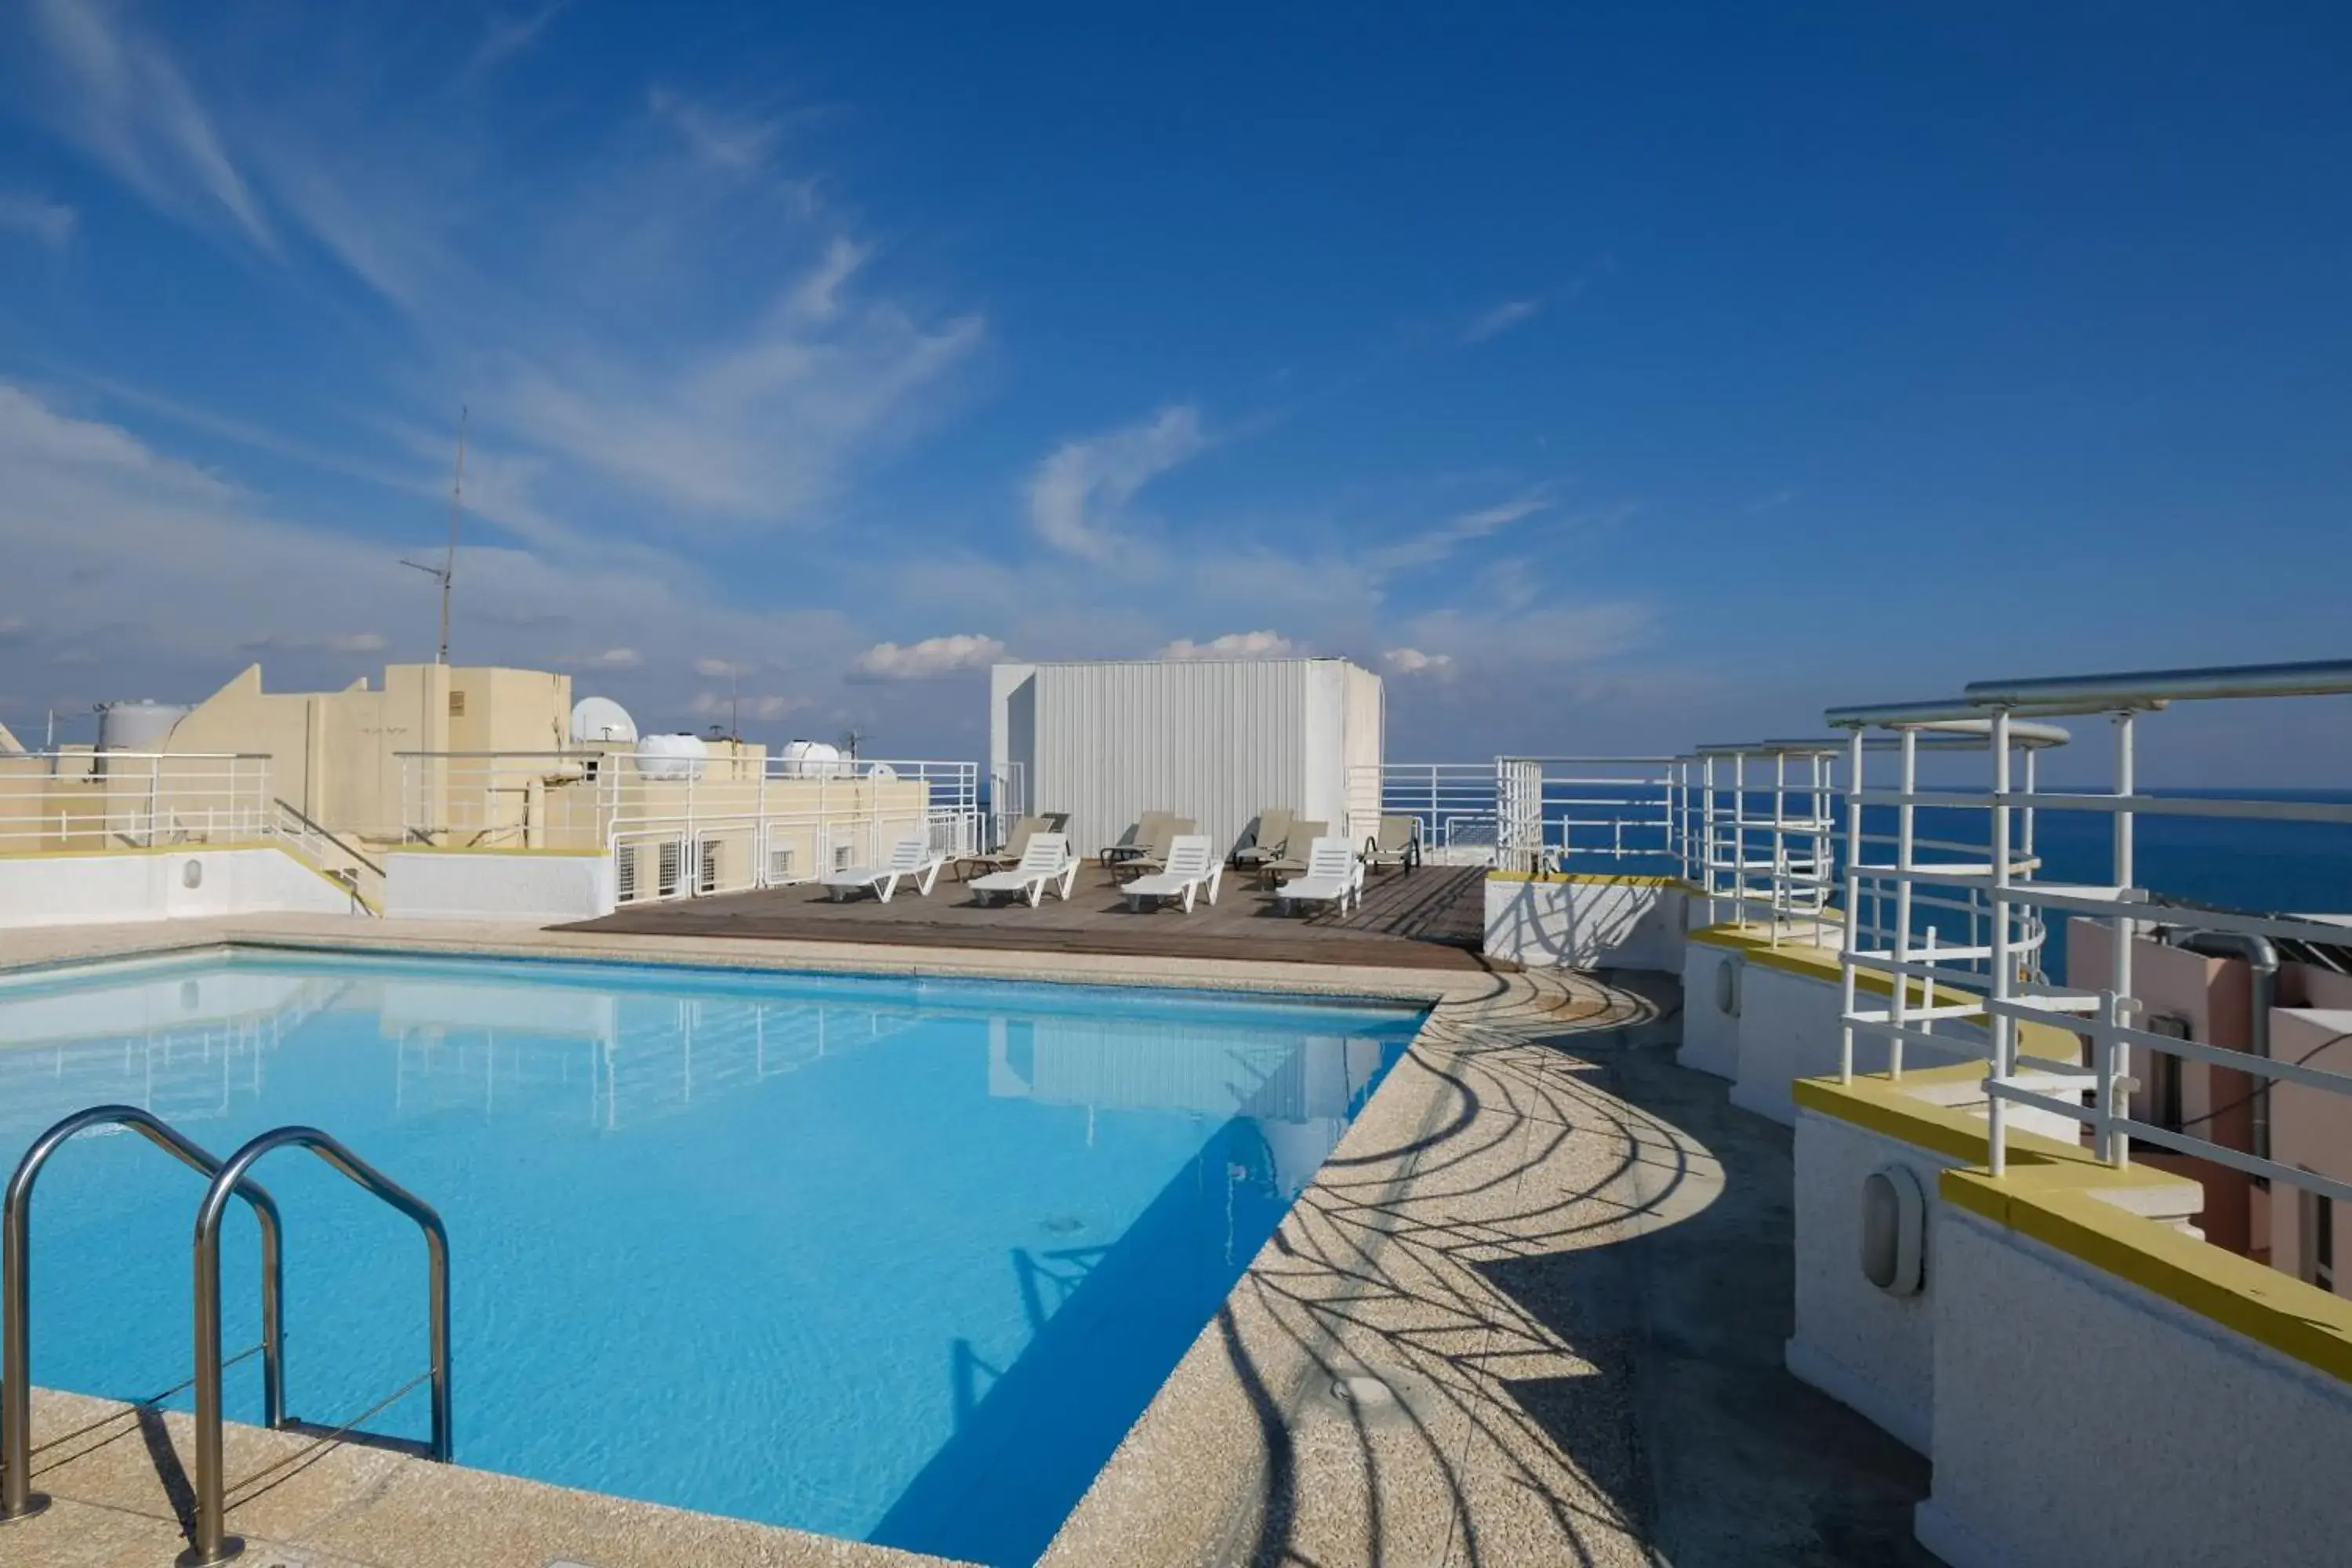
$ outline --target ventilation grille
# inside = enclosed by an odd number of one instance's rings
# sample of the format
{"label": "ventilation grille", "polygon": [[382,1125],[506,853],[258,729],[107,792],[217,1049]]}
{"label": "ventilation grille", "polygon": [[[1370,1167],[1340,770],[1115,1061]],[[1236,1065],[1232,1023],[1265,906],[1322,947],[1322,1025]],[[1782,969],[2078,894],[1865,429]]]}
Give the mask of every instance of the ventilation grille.
{"label": "ventilation grille", "polygon": [[795,852],[793,847],[770,847],[768,854],[767,879],[770,884],[780,884],[791,881],[794,875]]}

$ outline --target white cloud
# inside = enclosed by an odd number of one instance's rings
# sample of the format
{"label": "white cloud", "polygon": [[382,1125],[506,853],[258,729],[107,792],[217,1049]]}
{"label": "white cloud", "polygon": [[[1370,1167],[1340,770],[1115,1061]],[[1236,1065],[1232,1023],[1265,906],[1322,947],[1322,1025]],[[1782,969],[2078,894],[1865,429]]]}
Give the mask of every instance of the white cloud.
{"label": "white cloud", "polygon": [[642,657],[635,649],[626,647],[614,647],[591,656],[580,661],[582,668],[601,670],[628,669],[639,668],[645,662]]}
{"label": "white cloud", "polygon": [[1198,455],[1208,444],[1195,407],[1177,405],[1139,424],[1091,437],[1066,442],[1037,465],[1027,489],[1032,525],[1045,542],[1072,555],[1094,561],[1106,560],[1117,545],[1115,530],[1123,508],[1148,481]]}
{"label": "white cloud", "polygon": [[[257,496],[228,479],[151,448],[125,429],[63,412],[14,384],[0,382],[0,581],[43,584],[42,623],[77,627],[82,671],[17,697],[25,704],[98,700],[136,689],[168,700],[200,697],[257,654],[268,658],[272,685],[346,679],[348,651],[369,651],[352,626],[414,626],[423,645],[433,621],[432,584],[397,563],[402,553],[438,559],[439,540],[365,540],[273,519]],[[761,647],[792,667],[830,667],[862,639],[833,611],[742,613],[693,568],[671,560],[656,568],[602,568],[571,554],[468,544],[459,551],[452,648],[457,660],[551,668],[598,630],[627,625],[643,664],[673,669],[691,663],[698,644]],[[745,691],[745,713],[756,716],[771,692]],[[656,692],[616,693],[649,711]],[[623,687],[632,668],[609,659]]]}
{"label": "white cloud", "polygon": [[198,226],[215,226],[226,216],[246,237],[268,249],[276,245],[257,195],[230,157],[208,114],[167,54],[115,7],[89,5],[80,0],[32,0],[30,22],[47,58],[45,111],[67,137],[160,209]]}
{"label": "white cloud", "polygon": [[1461,341],[1466,344],[1485,342],[1523,324],[1539,313],[1544,302],[1538,299],[1527,298],[1504,301],[1476,317],[1464,329]]}
{"label": "white cloud", "polygon": [[1392,674],[1402,677],[1424,676],[1433,678],[1445,678],[1453,673],[1454,662],[1451,655],[1440,653],[1431,653],[1409,647],[1386,650],[1381,656],[1383,666]]}
{"label": "white cloud", "polygon": [[1203,644],[1178,638],[1159,649],[1155,657],[1163,659],[1191,660],[1278,658],[1292,657],[1303,651],[1297,644],[1270,629],[1221,635]]}
{"label": "white cloud", "polygon": [[961,634],[929,638],[905,646],[888,642],[878,643],[859,655],[855,665],[856,673],[869,679],[884,680],[919,680],[985,667],[1003,658],[1006,645],[992,637]]}
{"label": "white cloud", "polygon": [[336,637],[330,640],[329,647],[334,651],[341,653],[378,653],[387,650],[390,645],[388,639],[381,634],[373,632],[362,632]]}
{"label": "white cloud", "polygon": [[752,672],[755,666],[712,657],[702,657],[694,660],[692,668],[696,674],[705,679],[718,679],[740,677]]}
{"label": "white cloud", "polygon": [[71,241],[79,221],[76,209],[29,195],[0,193],[0,230],[18,231],[54,249],[62,249]]}
{"label": "white cloud", "polygon": [[762,721],[774,721],[814,706],[811,700],[777,694],[747,695],[738,696],[708,690],[696,693],[688,704],[688,711],[698,718],[717,719],[734,717]]}
{"label": "white cloud", "polygon": [[1501,601],[1475,613],[1447,607],[1410,618],[1404,627],[1416,648],[1435,646],[1448,648],[1458,664],[1495,669],[1521,669],[1593,662],[1628,651],[1648,639],[1655,618],[1648,605],[1626,601],[1560,605],[1536,597],[1523,606]]}

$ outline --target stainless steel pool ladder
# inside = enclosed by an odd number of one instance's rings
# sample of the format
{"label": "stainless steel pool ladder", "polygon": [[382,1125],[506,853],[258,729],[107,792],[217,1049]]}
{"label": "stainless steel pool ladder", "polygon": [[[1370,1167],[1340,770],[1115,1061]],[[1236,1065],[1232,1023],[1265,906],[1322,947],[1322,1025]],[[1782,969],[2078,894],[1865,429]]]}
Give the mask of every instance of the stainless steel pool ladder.
{"label": "stainless steel pool ladder", "polygon": [[425,1237],[428,1265],[429,1370],[366,1413],[371,1415],[424,1380],[431,1384],[431,1439],[423,1455],[446,1463],[451,1457],[447,1247],[446,1229],[436,1212],[322,1131],[294,1125],[259,1134],[222,1163],[147,1110],[113,1104],[79,1111],[47,1130],[27,1152],[6,1188],[0,1236],[0,1336],[5,1387],[0,1408],[0,1522],[37,1512],[46,1501],[30,1491],[29,1216],[33,1184],[50,1155],[76,1133],[102,1124],[130,1127],[211,1179],[197,1215],[194,1240],[195,1372],[196,1516],[192,1543],[180,1563],[198,1566],[226,1562],[242,1550],[242,1542],[227,1534],[223,1432],[219,1234],[230,1198],[243,1197],[255,1210],[262,1234],[264,1421],[273,1428],[320,1433],[322,1441],[342,1436],[352,1427],[320,1428],[285,1415],[283,1396],[282,1229],[274,1200],[247,1174],[262,1157],[283,1146],[307,1147],[367,1192],[410,1218]]}

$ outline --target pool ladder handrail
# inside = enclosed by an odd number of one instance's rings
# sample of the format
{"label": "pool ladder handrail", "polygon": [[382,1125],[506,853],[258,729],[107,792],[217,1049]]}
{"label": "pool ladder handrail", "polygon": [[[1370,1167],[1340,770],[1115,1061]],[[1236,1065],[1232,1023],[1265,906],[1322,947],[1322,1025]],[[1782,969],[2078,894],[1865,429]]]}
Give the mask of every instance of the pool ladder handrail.
{"label": "pool ladder handrail", "polygon": [[427,1457],[446,1463],[452,1453],[449,1367],[449,1294],[446,1229],[434,1207],[407,1191],[329,1134],[312,1127],[289,1125],[261,1133],[235,1152],[215,1173],[198,1210],[194,1246],[194,1284],[195,1524],[191,1547],[177,1560],[183,1568],[208,1568],[236,1556],[244,1543],[226,1532],[221,1343],[220,1233],[228,1201],[247,1185],[247,1173],[258,1160],[281,1147],[306,1147],[349,1179],[416,1224],[426,1242],[432,1432]]}
{"label": "pool ladder handrail", "polygon": [[[50,1158],[78,1133],[105,1125],[131,1130],[207,1178],[218,1177],[224,1163],[152,1112],[124,1103],[87,1108],[57,1122],[37,1139],[18,1163],[0,1200],[0,1523],[38,1514],[49,1500],[31,1489],[30,1216],[36,1182]],[[262,1261],[261,1298],[265,1424],[276,1428],[283,1423],[282,1226],[277,1204],[259,1184],[239,1178],[229,1188],[253,1206],[260,1229]]]}

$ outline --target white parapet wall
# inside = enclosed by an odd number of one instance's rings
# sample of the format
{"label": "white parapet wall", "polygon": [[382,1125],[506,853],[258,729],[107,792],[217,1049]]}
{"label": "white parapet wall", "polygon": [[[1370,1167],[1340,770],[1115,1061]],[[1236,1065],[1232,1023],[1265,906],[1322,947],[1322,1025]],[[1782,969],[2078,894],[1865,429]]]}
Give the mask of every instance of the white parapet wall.
{"label": "white parapet wall", "polygon": [[[2225,1563],[2334,1564],[2352,1561],[2352,1489],[2341,1485],[2342,1454],[2352,1450],[2352,1303],[2202,1241],[2190,1226],[2203,1191],[2189,1179],[2144,1166],[2107,1167],[2076,1142],[2012,1132],[2004,1175],[1989,1174],[1981,1107],[1955,1102],[1974,1090],[1965,1069],[1799,1084],[1794,1174],[1796,1320],[1786,1359],[1792,1373],[1865,1415],[1931,1458],[1931,1491],[1914,1517],[1918,1540],[1954,1568],[2151,1568]],[[1863,1265],[1867,1184],[1890,1171],[1916,1179],[1925,1240],[1915,1290],[1898,1295],[1872,1281]]]}
{"label": "white parapet wall", "polygon": [[[1939,1257],[1942,1206],[1935,1196],[1942,1171],[1961,1165],[1962,1160],[1816,1112],[1800,1111],[1794,1142],[1794,1331],[1784,1350],[1790,1373],[1843,1403],[1923,1455],[1931,1452],[1934,1404],[1933,1292]],[[1874,1173],[1902,1167],[1924,1193],[1927,1269],[1922,1289],[1912,1294],[1889,1294],[1864,1279],[1860,1263],[1864,1184]]]}
{"label": "white parapet wall", "polygon": [[2352,1486],[2347,1486],[2346,1456],[2352,1453],[2352,1384],[2105,1269],[1983,1216],[1954,1208],[1939,1235],[1943,1277],[1937,1312],[1933,1487],[1915,1518],[1919,1541],[1956,1568],[2208,1568],[2223,1563],[2321,1568],[2352,1563]]}
{"label": "white parapet wall", "polygon": [[1672,973],[1679,972],[1687,889],[1675,879],[1490,871],[1485,885],[1485,953],[1489,957],[1540,967],[1639,969]]}
{"label": "white parapet wall", "polygon": [[[1795,1121],[1790,1086],[1799,1079],[1838,1073],[1843,1061],[1843,990],[1836,952],[1771,942],[1746,928],[1718,927],[1691,931],[1679,958],[1685,1007],[1679,1064],[1732,1080],[1733,1103],[1787,1125]],[[1906,1047],[1906,1067],[1929,1070],[1981,1060],[1989,1048],[1982,1027],[1949,1018],[1933,1026],[1950,1044],[1935,1046],[1915,1041]],[[2034,1054],[2065,1059],[2080,1053],[2077,1037],[2046,1026],[2028,1025]],[[1864,1036],[1856,1039],[1855,1064],[1863,1071],[1879,1068],[1887,1060],[1884,1038]],[[2019,1124],[2063,1137],[2072,1133],[2061,1119],[2039,1111],[2021,1111]],[[1864,1007],[1885,1007],[1887,994],[1865,974],[1857,995]]]}
{"label": "white parapet wall", "polygon": [[126,849],[89,853],[48,853],[0,857],[0,928],[133,922],[275,912],[366,913],[352,893],[278,845],[264,843],[251,846]]}
{"label": "white parapet wall", "polygon": [[614,863],[609,854],[559,851],[409,850],[386,856],[385,914],[390,918],[531,921],[543,924],[597,918],[615,908]]}

